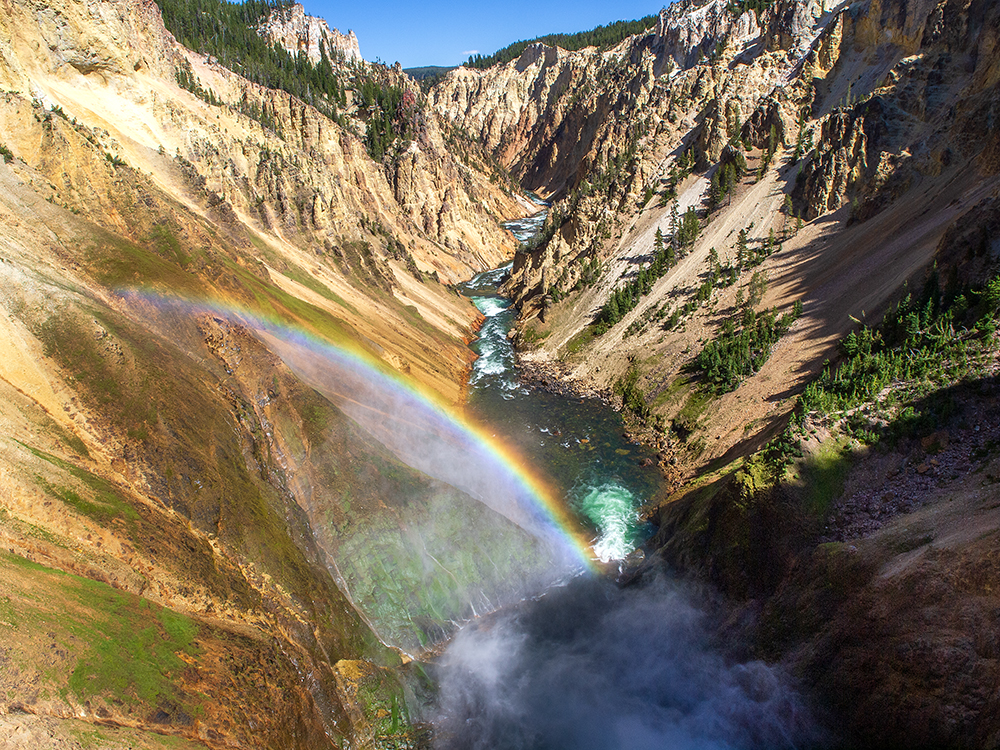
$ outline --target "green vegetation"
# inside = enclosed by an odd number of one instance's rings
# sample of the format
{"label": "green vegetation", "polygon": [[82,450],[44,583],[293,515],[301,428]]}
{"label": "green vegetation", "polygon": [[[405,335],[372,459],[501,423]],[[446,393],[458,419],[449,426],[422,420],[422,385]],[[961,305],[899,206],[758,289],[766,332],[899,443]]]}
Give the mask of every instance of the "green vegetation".
{"label": "green vegetation", "polygon": [[157,224],[151,229],[149,237],[149,243],[155,250],[158,256],[175,260],[181,268],[187,268],[191,261],[191,257],[186,251],[172,230],[165,224]]}
{"label": "green vegetation", "polygon": [[798,121],[798,135],[796,141],[796,146],[792,161],[797,162],[804,155],[812,151],[813,147],[813,133],[812,129],[806,127],[806,119],[808,112],[808,108],[803,107],[800,113]]}
{"label": "green vegetation", "polygon": [[576,260],[579,264],[576,280],[569,292],[561,291],[567,286],[571,271],[571,264],[566,264],[558,280],[550,286],[547,293],[552,302],[558,302],[565,298],[570,292],[577,291],[592,286],[600,277],[603,269],[599,258],[595,256],[589,257],[582,257],[578,256]]}
{"label": "green vegetation", "polygon": [[45,461],[70,474],[88,488],[90,497],[83,497],[75,490],[70,488],[54,486],[41,477],[35,477],[39,484],[48,494],[55,496],[82,514],[102,524],[107,524],[119,517],[131,523],[138,519],[138,514],[112,483],[88,471],[41,450],[16,441],[36,457]]}
{"label": "green vegetation", "polygon": [[[378,82],[364,66],[334,66],[333,61],[342,60],[342,52],[321,43],[321,61],[314,65],[302,51],[294,55],[262,38],[256,29],[270,14],[290,7],[290,0],[245,0],[241,3],[230,3],[225,0],[158,0],[166,26],[182,44],[196,51],[216,58],[220,64],[267,88],[283,90],[311,105],[331,119],[346,124],[338,111],[347,106],[346,89],[352,88],[359,93],[359,114],[367,123],[366,144],[373,159],[380,160],[396,139],[408,137],[415,103],[411,97],[407,102],[404,89]],[[212,91],[203,89],[188,64],[176,72],[179,84],[213,105],[221,104]],[[276,129],[275,113],[245,99],[233,105],[266,127]]]}
{"label": "green vegetation", "polygon": [[86,632],[93,654],[80,660],[69,679],[69,689],[83,699],[95,696],[113,696],[127,700],[133,698],[155,706],[164,699],[173,700],[178,694],[171,678],[188,667],[177,653],[196,654],[197,650],[193,642],[199,627],[186,616],[156,606],[141,598],[118,592],[102,584],[87,581],[80,588],[81,600],[106,614],[108,618],[76,623],[77,632]]}
{"label": "green vegetation", "polygon": [[777,133],[775,126],[771,125],[766,146],[762,149],[761,160],[758,175],[758,181],[763,179],[771,163],[779,145]]}
{"label": "green vegetation", "polygon": [[149,237],[149,249],[107,232],[95,232],[94,244],[85,248],[84,258],[100,282],[111,288],[158,285],[177,293],[197,294],[203,291],[195,276],[183,271],[190,258],[167,226],[159,226],[152,230]]}
{"label": "green vegetation", "polygon": [[626,374],[615,383],[613,392],[622,397],[624,408],[640,419],[647,419],[651,412],[643,392],[638,386],[639,370],[635,362],[632,362]]}
{"label": "green vegetation", "polygon": [[730,198],[735,187],[747,171],[747,165],[745,159],[740,149],[727,149],[723,159],[711,178],[708,201],[710,212],[719,206],[724,198]]}
{"label": "green vegetation", "polygon": [[547,338],[550,332],[540,332],[533,326],[526,326],[521,333],[521,342],[528,347],[532,347]]}
{"label": "green vegetation", "polygon": [[775,343],[786,333],[797,318],[801,315],[802,305],[798,300],[792,311],[779,317],[776,308],[757,314],[751,306],[747,306],[742,315],[741,326],[738,330],[733,319],[726,320],[719,334],[706,345],[695,361],[697,368],[701,370],[705,379],[716,391],[723,392],[734,390],[746,378],[757,372],[768,359]]}
{"label": "green vegetation", "polygon": [[[379,507],[366,514],[362,524],[349,519],[327,528],[340,550],[338,566],[358,606],[387,639],[414,649],[440,639],[444,622],[473,614],[469,604],[477,607],[483,593],[503,599],[516,590],[519,577],[544,561],[544,548],[529,535],[479,503],[470,503],[466,495],[428,480],[405,466],[395,472],[385,471],[392,466],[375,456],[371,481],[379,482]],[[469,528],[478,530],[475,544],[469,544]],[[406,514],[407,530],[400,528],[399,512]],[[365,467],[348,467],[360,477]],[[349,484],[359,496],[365,490]]]}
{"label": "green vegetation", "polygon": [[425,66],[405,69],[403,71],[417,82],[424,93],[427,93],[432,87],[446,76],[448,72],[455,69],[454,65],[450,67],[442,66]]}
{"label": "green vegetation", "polygon": [[2,157],[5,163],[9,164],[14,160],[14,156],[10,149],[4,144],[0,142],[0,157]]}
{"label": "green vegetation", "polygon": [[826,441],[818,446],[817,450],[802,462],[800,473],[803,485],[808,488],[806,512],[815,517],[825,517],[829,510],[831,503],[842,494],[844,486],[851,464],[851,451],[849,443],[840,438]]}
{"label": "green vegetation", "polygon": [[[178,85],[194,94],[212,106],[220,106],[223,102],[217,98],[212,90],[203,88],[200,81],[194,73],[190,63],[187,59],[183,59],[181,66],[175,72],[175,79]],[[273,128],[273,121],[268,127]]]}
{"label": "green vegetation", "polygon": [[566,352],[570,355],[576,354],[585,349],[593,340],[595,336],[594,326],[586,326],[571,338],[566,345]]}
{"label": "green vegetation", "polygon": [[[679,411],[673,420],[672,429],[682,441],[686,441],[689,436],[697,429],[699,420],[704,412],[715,397],[712,391],[699,388],[692,388]],[[669,390],[673,391],[689,385],[686,380],[679,379]]]}
{"label": "green vegetation", "polygon": [[455,69],[455,66],[425,66],[421,67],[407,68],[402,71],[415,80],[422,81],[432,78],[439,78],[451,71]]}
{"label": "green vegetation", "polygon": [[[990,281],[978,292],[953,285],[950,291],[940,292],[936,274],[932,274],[921,295],[908,294],[886,314],[878,329],[863,325],[840,341],[844,356],[838,364],[828,364],[819,377],[805,387],[791,424],[780,435],[751,457],[736,477],[746,486],[747,466],[759,467],[750,495],[761,496],[781,480],[791,462],[802,454],[798,438],[807,415],[818,414],[840,420],[841,430],[868,444],[928,432],[948,417],[955,405],[943,388],[982,374],[997,345],[994,339],[1000,307],[1000,276]],[[812,519],[822,518],[842,486],[849,466],[846,443],[835,441],[802,463],[802,478],[809,491],[803,512]]]}
{"label": "green vegetation", "polygon": [[[290,0],[246,0],[241,3],[229,3],[224,0],[158,0],[166,26],[182,44],[193,50],[216,58],[222,65],[263,86],[286,91],[309,103],[335,118],[337,104],[343,102],[343,89],[324,51],[324,60],[318,65],[313,65],[303,53],[295,56],[276,46],[272,45],[259,35],[257,28],[272,12],[291,6]],[[191,72],[178,71],[179,78]]]}
{"label": "green vegetation", "polygon": [[735,283],[738,273],[738,269],[730,264],[723,266],[714,246],[710,251],[708,261],[709,270],[704,282],[700,286],[696,294],[696,302],[704,302],[710,299],[713,290],[717,287],[727,287]]}
{"label": "green vegetation", "polygon": [[659,206],[664,208],[669,201],[675,199],[677,195],[677,187],[682,180],[692,172],[696,163],[696,159],[691,148],[681,152],[679,156],[672,165],[667,177],[661,181],[662,188],[658,192],[660,197]]}
{"label": "green vegetation", "polygon": [[[682,217],[668,244],[665,240],[661,230],[657,229],[654,241],[653,261],[647,266],[641,266],[636,276],[615,289],[597,316],[595,333],[599,335],[617,323],[630,311],[636,307],[643,296],[649,294],[654,283],[676,265],[679,258],[684,256],[687,247],[694,243],[701,226],[693,206]],[[676,218],[676,209],[671,220],[673,225]]]}
{"label": "green vegetation", "polygon": [[550,46],[558,46],[567,50],[577,50],[592,46],[602,49],[609,49],[628,37],[645,31],[656,24],[657,15],[650,15],[638,20],[613,22],[605,26],[599,26],[591,30],[572,34],[559,33],[546,35],[532,39],[515,42],[488,56],[476,54],[468,59],[464,66],[483,69],[517,59],[529,45],[540,43]]}
{"label": "green vegetation", "polygon": [[407,138],[411,133],[411,125],[416,109],[416,100],[411,92],[395,86],[381,86],[371,78],[362,81],[358,92],[360,97],[359,106],[362,111],[369,113],[365,140],[367,149],[374,160],[380,161],[398,137]]}
{"label": "green vegetation", "polygon": [[[133,706],[144,704],[148,707],[172,706],[191,714],[198,714],[198,705],[177,689],[180,673],[188,667],[180,655],[197,655],[198,625],[186,616],[158,606],[136,595],[118,591],[106,584],[50,569],[14,555],[0,552],[0,566],[18,571],[5,599],[16,623],[14,645],[41,632],[52,642],[68,652],[80,655],[68,676],[55,674],[46,677],[64,680],[61,687],[64,696],[71,692],[82,702],[97,698]],[[48,605],[53,602],[59,603],[55,611]]]}
{"label": "green vegetation", "polygon": [[762,12],[773,5],[774,0],[729,0],[728,10],[735,16],[741,15],[748,10],[753,10],[759,21]]}
{"label": "green vegetation", "polygon": [[[102,350],[93,335],[71,321],[53,316],[40,327],[37,333],[45,348],[46,356],[54,357],[86,390],[89,396],[103,412],[113,415],[129,437],[143,441],[148,439],[151,426],[157,423],[159,399],[152,382],[145,378],[124,376]],[[115,328],[108,319],[101,321],[106,328]]]}
{"label": "green vegetation", "polygon": [[[876,330],[864,324],[841,341],[844,358],[837,364],[828,365],[817,379],[807,386],[800,400],[800,420],[810,412],[847,416],[846,428],[858,438],[870,442],[885,436],[892,438],[928,429],[950,412],[951,405],[946,401],[934,398],[927,399],[919,412],[908,402],[979,373],[983,366],[983,356],[994,349],[992,340],[1000,310],[1000,277],[993,278],[979,291],[955,288],[941,293],[935,273],[919,295],[908,294],[884,315],[881,326]],[[869,416],[855,408],[873,400],[879,405],[875,416]],[[888,408],[897,411],[890,423],[886,418]]]}

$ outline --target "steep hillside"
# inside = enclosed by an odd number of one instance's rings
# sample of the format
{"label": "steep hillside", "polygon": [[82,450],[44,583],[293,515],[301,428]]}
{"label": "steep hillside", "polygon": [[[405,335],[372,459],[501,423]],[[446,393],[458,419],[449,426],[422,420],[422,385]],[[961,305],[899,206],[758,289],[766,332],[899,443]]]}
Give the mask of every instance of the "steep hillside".
{"label": "steep hillside", "polygon": [[[557,199],[541,245],[518,253],[508,288],[520,304],[533,360],[564,362],[570,376],[610,388],[629,380],[664,448],[690,469],[761,445],[787,415],[793,396],[858,317],[878,315],[906,279],[916,279],[936,255],[949,253],[943,238],[950,227],[994,210],[998,187],[996,133],[987,126],[997,109],[996,8],[986,3],[934,3],[896,8],[888,4],[827,7],[815,2],[788,2],[736,16],[720,1],[694,8],[680,3],[663,12],[654,32],[627,40],[607,53],[532,47],[514,63],[479,71],[460,68],[432,91],[432,101],[446,116],[482,138],[527,186]],[[730,318],[737,322],[750,296],[758,312],[773,306],[786,313],[799,301],[804,312],[754,374],[726,387],[703,388],[694,359]],[[983,283],[982,268],[961,273],[968,282]]]}
{"label": "steep hillside", "polygon": [[[733,640],[807,678],[851,742],[872,738],[888,746],[995,746],[998,735],[995,574],[1000,525],[995,509],[1000,242],[1000,6],[988,0],[897,0],[674,3],[652,28],[605,50],[530,46],[508,64],[452,70],[425,95],[401,70],[364,62],[356,41],[288,3],[197,0],[0,0],[0,738],[16,747],[424,747],[429,739],[410,717],[428,677],[410,658],[435,647],[461,619],[512,600],[548,552],[513,519],[492,510],[475,485],[426,475],[404,461],[438,441],[478,440],[457,429],[478,312],[450,285],[515,258],[507,289],[522,313],[517,339],[525,360],[613,394],[643,438],[657,447],[668,481],[645,510],[659,527],[644,556],[711,581],[737,603]],[[554,202],[540,240],[520,249],[500,222],[533,209],[509,191],[518,184]]]}
{"label": "steep hillside", "polygon": [[[438,638],[470,607],[469,578],[480,595],[497,596],[506,555],[530,555],[531,538],[466,495],[408,467],[271,352],[252,320],[265,320],[308,341],[350,352],[366,367],[447,407],[461,402],[477,311],[445,284],[509,259],[515,243],[498,222],[524,212],[516,200],[479,171],[475,145],[462,162],[444,145],[459,138],[427,111],[401,73],[337,55],[343,103],[335,120],[284,90],[265,88],[178,44],[165,28],[157,4],[131,0],[0,3],[0,414],[1,660],[0,737],[23,746],[166,746],[162,734],[200,747],[397,747],[417,742],[406,708],[416,676],[404,669],[401,649],[415,651]],[[408,136],[385,140],[379,161],[372,158],[369,122],[382,111],[363,102],[393,86],[410,95]],[[470,551],[461,530],[487,524],[497,532]],[[423,534],[418,525],[445,508],[452,526]],[[407,600],[375,595],[393,586],[416,592]],[[491,572],[474,568],[482,550],[494,554]],[[358,556],[357,548],[378,543],[378,556]],[[443,574],[427,556],[444,560],[452,569]]]}

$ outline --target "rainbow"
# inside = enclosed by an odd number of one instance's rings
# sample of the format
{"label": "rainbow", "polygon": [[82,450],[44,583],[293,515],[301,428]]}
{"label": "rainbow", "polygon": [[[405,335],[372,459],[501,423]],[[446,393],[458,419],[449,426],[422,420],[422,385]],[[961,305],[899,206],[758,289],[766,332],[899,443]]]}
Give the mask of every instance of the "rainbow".
{"label": "rainbow", "polygon": [[280,319],[227,304],[162,296],[146,290],[121,290],[122,295],[134,302],[145,302],[162,311],[181,312],[188,315],[207,315],[244,326],[254,334],[306,383],[324,395],[408,465],[464,491],[536,537],[548,543],[558,564],[572,570],[596,570],[598,563],[589,537],[565,508],[557,492],[521,455],[485,429],[447,406],[441,400],[356,345],[334,343]]}

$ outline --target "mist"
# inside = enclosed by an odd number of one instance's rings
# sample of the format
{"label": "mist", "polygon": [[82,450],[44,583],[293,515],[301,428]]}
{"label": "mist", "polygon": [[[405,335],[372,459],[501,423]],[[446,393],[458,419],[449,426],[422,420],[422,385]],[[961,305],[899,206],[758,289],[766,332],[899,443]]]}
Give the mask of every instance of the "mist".
{"label": "mist", "polygon": [[579,553],[541,508],[518,470],[508,459],[501,459],[493,448],[455,418],[372,367],[355,360],[330,346],[317,351],[298,337],[280,329],[255,331],[297,376],[324,395],[403,462],[466,493],[549,546],[556,568],[567,571],[582,564]]}
{"label": "mist", "polygon": [[619,588],[611,581],[582,577],[520,607],[467,626],[456,634],[435,670],[440,692],[432,717],[438,750],[560,750],[658,749],[785,748],[822,745],[823,738],[791,680],[778,669],[757,661],[730,661],[713,640],[713,623],[694,592],[661,575],[643,585]]}

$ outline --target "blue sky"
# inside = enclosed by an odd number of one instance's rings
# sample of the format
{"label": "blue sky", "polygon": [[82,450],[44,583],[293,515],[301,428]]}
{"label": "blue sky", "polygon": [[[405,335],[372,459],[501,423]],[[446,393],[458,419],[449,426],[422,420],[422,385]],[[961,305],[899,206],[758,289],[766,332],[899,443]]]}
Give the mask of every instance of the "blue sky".
{"label": "blue sky", "polygon": [[544,0],[505,0],[482,5],[474,0],[425,0],[419,3],[402,0],[383,0],[376,5],[369,5],[363,0],[300,0],[309,14],[324,18],[343,33],[352,28],[358,37],[362,56],[369,61],[380,60],[388,65],[398,61],[405,67],[429,65],[456,65],[464,61],[473,50],[486,55],[513,42],[550,33],[581,31],[619,20],[632,20],[657,13],[665,1],[633,0],[579,0],[575,2]]}

